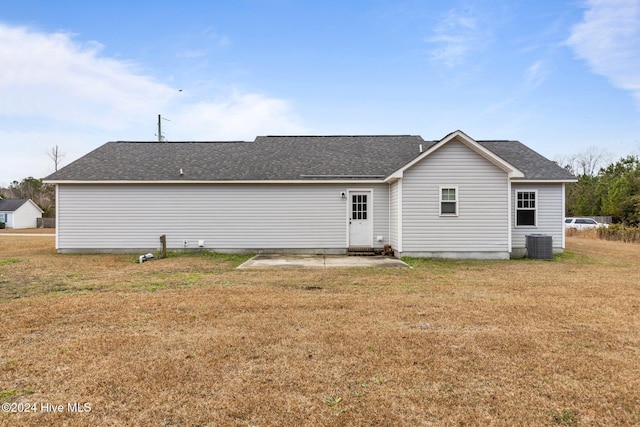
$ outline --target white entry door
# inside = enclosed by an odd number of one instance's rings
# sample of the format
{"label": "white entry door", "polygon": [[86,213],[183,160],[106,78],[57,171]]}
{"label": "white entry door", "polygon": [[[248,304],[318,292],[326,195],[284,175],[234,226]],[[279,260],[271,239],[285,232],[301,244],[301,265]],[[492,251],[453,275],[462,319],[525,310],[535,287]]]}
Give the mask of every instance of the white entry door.
{"label": "white entry door", "polygon": [[359,246],[372,247],[371,209],[371,191],[364,191],[362,192],[350,192],[349,223],[349,246],[353,247]]}

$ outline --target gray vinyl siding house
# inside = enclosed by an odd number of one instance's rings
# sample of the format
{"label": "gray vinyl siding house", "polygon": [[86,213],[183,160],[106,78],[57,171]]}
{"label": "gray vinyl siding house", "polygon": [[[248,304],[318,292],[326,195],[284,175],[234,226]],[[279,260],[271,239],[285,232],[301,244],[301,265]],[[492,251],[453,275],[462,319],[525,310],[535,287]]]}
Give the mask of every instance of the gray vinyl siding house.
{"label": "gray vinyl siding house", "polygon": [[[526,235],[541,232],[538,230],[544,230],[544,234],[551,235],[554,242],[564,242],[564,224],[559,228],[557,224],[564,221],[564,205],[565,197],[564,186],[560,186],[542,183],[530,184],[521,184],[517,183],[512,185],[512,200],[516,200],[516,195],[518,191],[524,191],[528,192],[535,191],[537,195],[538,205],[536,226],[514,226],[512,237],[512,244],[514,248],[525,248]],[[515,209],[511,215],[511,222],[515,225]],[[562,206],[562,210],[554,209],[555,206]],[[516,254],[523,255],[523,251],[517,251]]]}
{"label": "gray vinyl siding house", "polygon": [[[402,252],[411,256],[424,257],[447,256],[481,257],[488,256],[505,257],[510,251],[509,244],[508,205],[508,179],[506,173],[487,160],[458,141],[452,141],[406,171],[402,180]],[[439,210],[441,187],[457,189],[457,215],[441,215]]]}
{"label": "gray vinyl siding house", "polygon": [[202,249],[233,253],[283,252],[341,254],[352,248],[382,248],[389,244],[398,256],[500,259],[525,255],[525,235],[536,233],[552,234],[554,252],[563,251],[564,183],[576,181],[573,175],[516,141],[476,141],[458,130],[437,141],[426,141],[418,136],[260,136],[253,142],[109,142],[45,179],[57,186],[57,250],[62,253],[83,252],[129,252],[154,251],[159,245],[159,235],[166,235],[168,249]]}
{"label": "gray vinyl siding house", "polygon": [[58,249],[64,251],[93,251],[102,249],[135,251],[148,250],[158,247],[160,235],[166,235],[168,248],[197,248],[202,239],[205,248],[233,253],[270,251],[293,252],[307,249],[327,253],[344,253],[348,245],[345,233],[346,202],[341,198],[341,191],[365,189],[373,194],[372,235],[388,235],[388,200],[386,196],[387,184],[349,186],[317,183],[303,186],[291,184],[221,184],[210,186],[205,184],[111,185],[60,185],[58,191]]}

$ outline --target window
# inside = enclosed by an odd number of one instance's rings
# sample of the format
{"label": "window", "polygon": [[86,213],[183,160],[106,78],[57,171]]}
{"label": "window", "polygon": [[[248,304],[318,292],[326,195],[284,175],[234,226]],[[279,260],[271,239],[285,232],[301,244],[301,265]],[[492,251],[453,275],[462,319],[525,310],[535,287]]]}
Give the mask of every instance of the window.
{"label": "window", "polygon": [[536,226],[536,198],[537,194],[536,191],[516,191],[516,226]]}
{"label": "window", "polygon": [[367,220],[367,195],[359,194],[355,195],[355,193],[352,197],[352,220]]}
{"label": "window", "polygon": [[596,225],[597,227],[598,223],[595,220],[591,219],[584,219],[578,218],[580,219],[576,219],[575,223],[577,224],[581,224]]}
{"label": "window", "polygon": [[458,216],[458,203],[457,205],[458,198],[457,191],[457,187],[440,187],[440,216]]}

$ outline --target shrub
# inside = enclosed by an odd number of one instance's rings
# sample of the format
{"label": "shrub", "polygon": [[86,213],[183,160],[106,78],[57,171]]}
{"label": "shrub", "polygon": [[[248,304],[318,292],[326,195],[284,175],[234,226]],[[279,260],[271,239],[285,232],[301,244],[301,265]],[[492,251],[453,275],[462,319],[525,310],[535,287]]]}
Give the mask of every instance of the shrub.
{"label": "shrub", "polygon": [[0,229],[5,229],[5,224],[4,222],[0,222]]}
{"label": "shrub", "polygon": [[640,228],[636,227],[625,226],[621,224],[612,224],[607,228],[602,227],[597,229],[598,236],[600,239],[611,240],[615,240],[619,241],[636,243],[640,242]]}

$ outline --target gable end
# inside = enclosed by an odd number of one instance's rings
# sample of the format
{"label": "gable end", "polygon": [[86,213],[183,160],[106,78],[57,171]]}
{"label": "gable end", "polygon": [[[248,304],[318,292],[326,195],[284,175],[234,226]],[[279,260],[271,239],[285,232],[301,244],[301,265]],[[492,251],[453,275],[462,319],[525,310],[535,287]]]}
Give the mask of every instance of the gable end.
{"label": "gable end", "polygon": [[458,130],[449,134],[439,141],[429,147],[420,155],[404,166],[387,177],[384,182],[392,182],[403,177],[404,172],[445,145],[454,140],[458,141],[490,162],[508,174],[508,178],[524,178],[524,173],[514,166],[484,147],[463,132]]}

